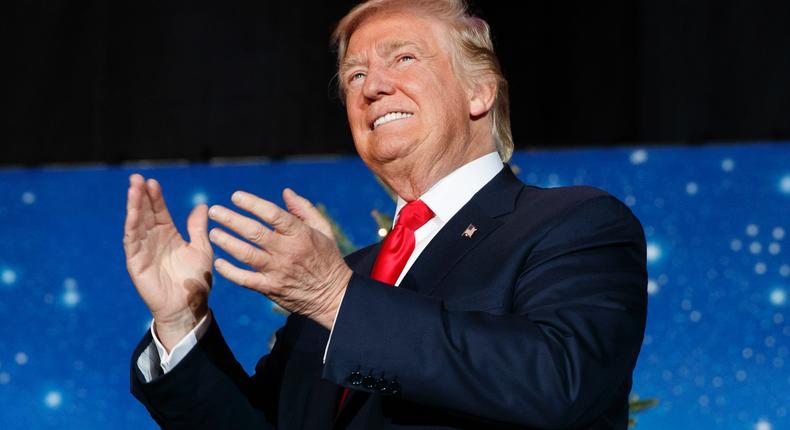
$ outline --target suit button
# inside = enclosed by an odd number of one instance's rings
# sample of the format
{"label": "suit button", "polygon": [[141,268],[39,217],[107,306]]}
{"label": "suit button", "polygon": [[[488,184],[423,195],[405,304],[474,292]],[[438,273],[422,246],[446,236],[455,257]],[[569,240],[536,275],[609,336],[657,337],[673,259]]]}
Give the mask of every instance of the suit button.
{"label": "suit button", "polygon": [[348,379],[351,384],[351,385],[358,386],[362,384],[363,378],[360,373],[359,371],[353,371],[350,375]]}
{"label": "suit button", "polygon": [[400,390],[401,390],[400,384],[396,381],[391,381],[393,382],[390,382],[387,388],[390,393],[394,396],[396,396],[400,394]]}
{"label": "suit button", "polygon": [[369,389],[373,389],[374,388],[376,379],[373,376],[370,375],[366,376],[362,379],[362,384],[365,388]]}
{"label": "suit button", "polygon": [[387,381],[383,378],[379,378],[375,381],[373,389],[383,394],[388,393],[389,390]]}

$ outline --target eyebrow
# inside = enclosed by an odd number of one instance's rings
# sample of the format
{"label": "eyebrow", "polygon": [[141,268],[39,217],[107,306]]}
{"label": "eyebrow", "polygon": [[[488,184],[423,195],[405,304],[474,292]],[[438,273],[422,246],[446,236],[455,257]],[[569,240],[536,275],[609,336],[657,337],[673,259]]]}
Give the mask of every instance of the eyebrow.
{"label": "eyebrow", "polygon": [[382,57],[386,57],[390,56],[393,52],[397,51],[405,47],[413,47],[419,51],[418,45],[414,42],[406,40],[390,40],[383,43],[376,48],[377,53]]}
{"label": "eyebrow", "polygon": [[[413,47],[418,53],[422,53],[422,51],[416,43],[411,41],[397,39],[395,40],[389,40],[382,43],[375,48],[378,55],[385,58],[390,56],[394,52],[406,47]],[[353,55],[351,56],[347,56],[341,63],[339,69],[341,75],[346,73],[348,70],[361,65],[365,63],[364,56]]]}

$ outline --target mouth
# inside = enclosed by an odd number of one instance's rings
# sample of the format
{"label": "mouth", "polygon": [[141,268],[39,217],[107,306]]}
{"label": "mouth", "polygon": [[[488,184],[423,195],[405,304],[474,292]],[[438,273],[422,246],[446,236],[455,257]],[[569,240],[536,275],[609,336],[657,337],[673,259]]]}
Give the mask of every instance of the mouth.
{"label": "mouth", "polygon": [[378,127],[384,124],[395,121],[411,117],[414,115],[408,112],[390,112],[378,117],[373,123],[371,128],[375,130]]}

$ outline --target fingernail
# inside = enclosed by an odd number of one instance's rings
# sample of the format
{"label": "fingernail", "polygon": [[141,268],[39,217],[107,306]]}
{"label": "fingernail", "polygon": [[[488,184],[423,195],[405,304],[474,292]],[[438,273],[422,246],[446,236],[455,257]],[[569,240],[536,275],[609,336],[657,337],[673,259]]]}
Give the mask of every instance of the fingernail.
{"label": "fingernail", "polygon": [[233,193],[231,197],[231,200],[235,203],[241,202],[243,199],[241,192],[237,191]]}
{"label": "fingernail", "polygon": [[217,206],[213,206],[209,209],[208,214],[208,216],[213,219],[215,219],[218,215],[219,210],[215,207]]}
{"label": "fingernail", "polygon": [[218,234],[215,228],[209,232],[209,238],[213,243],[216,239]]}

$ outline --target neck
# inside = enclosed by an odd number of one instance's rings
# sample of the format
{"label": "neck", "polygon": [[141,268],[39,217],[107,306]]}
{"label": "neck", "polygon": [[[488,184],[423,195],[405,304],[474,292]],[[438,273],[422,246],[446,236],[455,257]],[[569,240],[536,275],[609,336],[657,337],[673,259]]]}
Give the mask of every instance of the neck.
{"label": "neck", "polygon": [[440,154],[432,160],[422,160],[418,164],[407,160],[397,160],[375,169],[375,173],[385,182],[390,189],[407,202],[416,200],[440,180],[460,167],[485,155],[495,150],[493,142],[489,145],[475,145],[462,154],[458,154],[454,157],[446,153]]}

